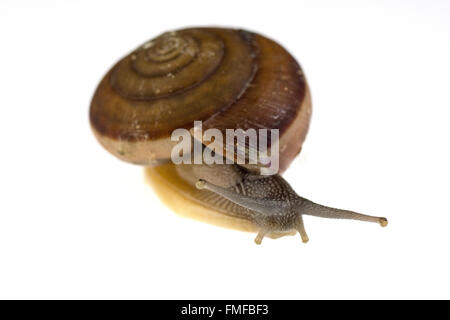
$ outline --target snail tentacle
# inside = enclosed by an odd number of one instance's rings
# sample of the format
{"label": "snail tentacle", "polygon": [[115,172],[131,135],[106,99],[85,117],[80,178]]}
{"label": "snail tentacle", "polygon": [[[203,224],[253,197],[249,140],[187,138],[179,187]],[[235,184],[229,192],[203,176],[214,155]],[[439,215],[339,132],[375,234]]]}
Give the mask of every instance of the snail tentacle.
{"label": "snail tentacle", "polygon": [[239,205],[255,212],[260,213],[264,215],[280,214],[286,206],[286,202],[282,201],[264,199],[247,196],[216,185],[209,182],[203,179],[199,179],[196,184],[197,189],[206,189],[220,195],[225,198]]}
{"label": "snail tentacle", "polygon": [[303,219],[301,215],[300,214],[298,220],[297,225],[297,229],[301,237],[303,243],[307,243],[309,240],[309,238],[305,230]]}
{"label": "snail tentacle", "polygon": [[258,233],[254,240],[256,244],[260,245],[264,237],[268,232],[266,229],[261,229]]}
{"label": "snail tentacle", "polygon": [[383,227],[387,226],[388,221],[385,217],[381,217],[373,216],[362,214],[352,211],[339,209],[326,206],[318,204],[306,199],[302,198],[302,202],[299,208],[301,214],[325,218],[358,220],[362,221],[378,223]]}

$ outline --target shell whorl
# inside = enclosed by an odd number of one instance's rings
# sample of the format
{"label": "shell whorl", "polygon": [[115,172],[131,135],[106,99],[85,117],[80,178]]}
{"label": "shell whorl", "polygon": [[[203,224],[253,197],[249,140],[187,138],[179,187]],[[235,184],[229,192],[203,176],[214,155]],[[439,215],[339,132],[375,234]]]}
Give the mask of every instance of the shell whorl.
{"label": "shell whorl", "polygon": [[116,66],[111,77],[111,84],[115,90],[129,99],[148,100],[162,98],[185,91],[202,82],[217,69],[220,64],[224,54],[223,42],[211,34],[199,31],[181,32],[175,32],[166,33],[151,41],[146,42]]}

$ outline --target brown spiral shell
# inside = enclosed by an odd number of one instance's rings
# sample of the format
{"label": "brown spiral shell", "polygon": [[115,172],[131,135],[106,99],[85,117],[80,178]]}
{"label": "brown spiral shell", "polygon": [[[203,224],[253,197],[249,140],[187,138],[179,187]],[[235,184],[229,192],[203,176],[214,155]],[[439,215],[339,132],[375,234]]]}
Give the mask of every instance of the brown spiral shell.
{"label": "brown spiral shell", "polygon": [[151,165],[170,159],[171,149],[176,143],[170,140],[172,130],[179,128],[191,129],[195,120],[203,120],[203,129],[216,128],[225,133],[225,129],[280,129],[280,171],[284,171],[300,150],[308,128],[311,110],[311,102],[306,80],[298,63],[285,49],[275,42],[258,34],[241,30],[217,28],[190,28],[166,33],[145,43],[118,62],[102,79],[91,102],[90,119],[93,130],[101,144],[109,151],[123,160],[138,164]]}

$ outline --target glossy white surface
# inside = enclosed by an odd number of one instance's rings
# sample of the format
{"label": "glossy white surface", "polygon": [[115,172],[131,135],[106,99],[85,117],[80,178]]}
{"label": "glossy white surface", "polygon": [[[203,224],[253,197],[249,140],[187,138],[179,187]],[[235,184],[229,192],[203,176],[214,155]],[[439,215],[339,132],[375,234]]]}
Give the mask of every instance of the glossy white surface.
{"label": "glossy white surface", "polygon": [[[220,1],[130,1],[119,3],[108,1],[2,1],[0,7],[1,166],[0,172],[0,298],[404,298],[450,298],[449,212],[450,64],[450,3],[446,1]],[[138,45],[164,31],[192,25],[218,25],[241,27],[259,32],[279,41],[299,60],[309,80],[313,101],[312,125],[301,155],[284,175],[300,195],[323,204],[388,217],[388,228],[360,222],[327,220],[305,216],[304,221],[311,240],[303,245],[298,235],[277,240],[265,239],[260,247],[253,244],[254,235],[220,228],[181,218],[162,205],[144,179],[144,169],[118,161],[101,148],[90,131],[88,117],[90,99],[99,80],[115,61]]]}

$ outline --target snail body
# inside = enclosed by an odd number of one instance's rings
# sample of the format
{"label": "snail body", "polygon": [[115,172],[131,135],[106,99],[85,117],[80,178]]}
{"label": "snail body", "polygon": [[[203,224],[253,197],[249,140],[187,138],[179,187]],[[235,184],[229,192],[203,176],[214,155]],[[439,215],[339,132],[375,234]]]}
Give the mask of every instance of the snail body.
{"label": "snail body", "polygon": [[[90,110],[90,121],[94,132],[100,143],[115,156],[128,162],[149,166],[165,167],[172,180],[166,182],[174,192],[214,211],[253,224],[258,232],[255,242],[259,244],[265,235],[299,232],[303,241],[308,241],[301,217],[305,214],[331,218],[353,219],[380,223],[383,227],[388,222],[385,218],[369,216],[319,205],[297,195],[281,175],[300,151],[308,129],[311,111],[311,101],[305,77],[299,65],[293,57],[277,43],[258,34],[240,30],[215,28],[190,28],[167,33],[143,44],[117,63],[103,78],[94,95]],[[224,133],[229,129],[279,129],[279,174],[267,176],[261,175],[259,171],[265,165],[259,161],[254,165],[236,164],[235,158],[231,159],[234,164],[168,164],[175,142],[171,138],[172,131],[179,128],[191,130],[194,121],[202,121],[204,129],[212,128]],[[247,152],[255,147],[249,144],[239,145],[233,139],[232,148],[244,148]],[[225,159],[230,160],[224,148],[214,150]],[[267,146],[269,151],[274,151],[276,146],[272,143]],[[208,143],[203,140],[204,148],[208,148]]]}
{"label": "snail body", "polygon": [[258,234],[254,242],[260,244],[264,236],[271,233],[289,233],[297,230],[305,244],[309,240],[304,227],[302,215],[309,215],[327,218],[359,220],[378,223],[382,226],[387,225],[387,219],[360,214],[352,211],[338,209],[320,205],[297,195],[286,180],[282,176],[277,174],[268,176],[261,175],[250,172],[236,165],[214,165],[179,165],[175,167],[180,177],[196,188],[202,190],[194,198],[199,202],[215,210],[234,217],[250,221],[258,227]]}

